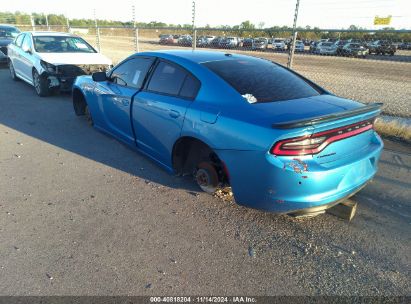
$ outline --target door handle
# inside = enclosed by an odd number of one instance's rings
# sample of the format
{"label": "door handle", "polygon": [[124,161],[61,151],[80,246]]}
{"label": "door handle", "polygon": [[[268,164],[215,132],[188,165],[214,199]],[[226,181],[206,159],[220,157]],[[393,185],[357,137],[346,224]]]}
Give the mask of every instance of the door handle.
{"label": "door handle", "polygon": [[177,111],[173,110],[169,110],[169,113],[170,117],[174,118],[178,118],[180,115],[181,114]]}

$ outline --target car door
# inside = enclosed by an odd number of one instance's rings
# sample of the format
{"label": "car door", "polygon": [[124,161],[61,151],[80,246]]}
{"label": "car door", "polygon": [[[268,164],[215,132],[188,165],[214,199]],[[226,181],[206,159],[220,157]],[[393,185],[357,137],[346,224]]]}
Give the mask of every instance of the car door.
{"label": "car door", "polygon": [[28,81],[32,81],[32,69],[34,64],[33,51],[33,46],[32,41],[31,34],[26,34],[23,41],[21,45],[20,52],[21,73],[23,77],[27,79]]}
{"label": "car door", "polygon": [[161,60],[159,60],[155,68],[145,89],[138,93],[134,98],[132,113],[134,130],[136,135],[137,144],[139,148],[153,157],[165,165],[171,167],[171,154],[174,143],[179,138],[187,109],[195,98],[200,87],[200,83],[198,79],[181,67],[173,63]]}
{"label": "car door", "polygon": [[9,49],[13,50],[7,54],[12,62],[15,72],[17,75],[21,75],[22,73],[21,50],[21,46],[26,34],[24,33],[23,33],[19,35],[13,43],[13,47]]}
{"label": "car door", "polygon": [[148,57],[142,57],[138,56],[121,63],[113,69],[108,80],[97,84],[96,90],[98,91],[99,105],[102,110],[105,126],[108,131],[120,139],[129,143],[133,143],[135,139],[131,124],[130,113],[131,105],[133,96],[140,90],[147,73],[154,61],[154,58]]}

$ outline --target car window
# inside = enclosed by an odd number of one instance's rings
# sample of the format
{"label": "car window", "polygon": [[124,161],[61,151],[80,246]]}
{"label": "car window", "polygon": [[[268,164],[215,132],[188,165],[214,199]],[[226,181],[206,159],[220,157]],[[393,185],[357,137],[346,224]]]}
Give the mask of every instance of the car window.
{"label": "car window", "polygon": [[22,49],[25,49],[26,48],[31,50],[31,38],[29,34],[26,34],[24,39],[21,45]]}
{"label": "car window", "polygon": [[15,45],[19,47],[21,47],[22,42],[25,36],[25,34],[21,34],[16,38],[15,43]]}
{"label": "car window", "polygon": [[97,53],[92,46],[88,44],[85,40],[79,37],[71,36],[34,36],[34,42],[35,50],[40,53]]}
{"label": "car window", "polygon": [[178,95],[188,73],[182,69],[174,65],[161,61],[157,66],[152,76],[149,84],[147,88],[149,92],[150,91],[164,94],[173,95]]}
{"label": "car window", "polygon": [[179,95],[184,98],[193,99],[195,99],[196,96],[200,87],[200,83],[197,79],[192,76],[188,74],[187,75],[181,88]]}
{"label": "car window", "polygon": [[321,94],[316,89],[302,78],[282,67],[267,60],[256,58],[240,58],[240,59],[216,61],[201,63],[227,82],[250,103],[259,102],[270,102],[295,99],[316,96]]}
{"label": "car window", "polygon": [[132,87],[138,89],[142,87],[145,77],[153,62],[154,58],[139,57],[135,57],[121,64],[115,68],[111,74],[112,81],[120,85]]}

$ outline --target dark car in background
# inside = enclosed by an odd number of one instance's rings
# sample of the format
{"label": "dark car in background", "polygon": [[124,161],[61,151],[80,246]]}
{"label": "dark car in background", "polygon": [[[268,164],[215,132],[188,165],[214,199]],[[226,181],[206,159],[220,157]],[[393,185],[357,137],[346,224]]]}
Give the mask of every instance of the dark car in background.
{"label": "dark car in background", "polygon": [[340,55],[344,56],[348,56],[359,57],[365,58],[368,53],[369,53],[368,49],[359,43],[347,43],[342,49],[340,52]]}
{"label": "dark car in background", "polygon": [[191,36],[189,35],[183,35],[179,37],[177,41],[177,44],[181,46],[192,46],[193,41]]}
{"label": "dark car in background", "polygon": [[404,42],[398,45],[398,49],[403,50],[411,50],[411,42]]}
{"label": "dark car in background", "polygon": [[244,39],[242,44],[243,48],[251,48],[253,44],[254,39],[250,38],[245,38],[247,39]]}
{"label": "dark car in background", "polygon": [[159,44],[174,44],[175,42],[173,36],[174,35],[168,34],[163,34],[159,36],[160,40],[159,38]]}
{"label": "dark car in background", "polygon": [[338,55],[342,55],[342,53],[344,46],[350,41],[344,40],[338,40],[335,44],[337,48],[336,53]]}
{"label": "dark car in background", "polygon": [[388,41],[380,40],[376,40],[368,45],[370,55],[371,54],[383,55],[388,54],[392,56],[395,54],[396,50],[396,49],[395,45],[394,45]]}
{"label": "dark car in background", "polygon": [[2,62],[6,63],[8,61],[8,57],[7,46],[12,42],[13,42],[20,32],[21,31],[17,28],[13,26],[7,25],[0,25],[0,63]]}
{"label": "dark car in background", "polygon": [[310,44],[309,51],[311,53],[315,53],[317,51],[318,45],[322,42],[320,41],[314,41]]}

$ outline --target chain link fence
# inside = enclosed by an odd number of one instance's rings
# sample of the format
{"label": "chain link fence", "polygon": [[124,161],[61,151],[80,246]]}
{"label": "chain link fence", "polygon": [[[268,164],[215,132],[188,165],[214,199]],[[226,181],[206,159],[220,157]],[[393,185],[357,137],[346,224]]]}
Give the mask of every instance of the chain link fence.
{"label": "chain link fence", "polygon": [[[411,118],[411,31],[369,31],[305,30],[297,33],[292,69],[317,83],[334,94],[366,103],[373,102],[384,102],[383,113],[391,116]],[[265,29],[256,30],[213,28],[199,28],[194,31],[190,28],[145,28],[123,27],[88,27],[48,26],[35,26],[35,30],[69,31],[84,38],[116,63],[133,53],[166,49],[184,49],[213,50],[261,57],[284,65],[288,62],[292,40],[292,29],[281,30]],[[33,25],[20,26],[20,30],[33,30]]]}

